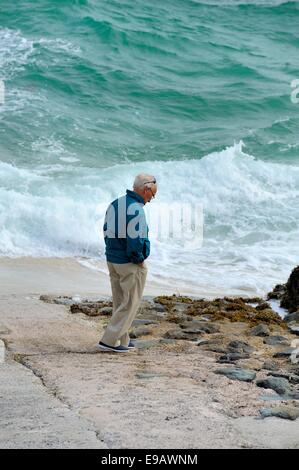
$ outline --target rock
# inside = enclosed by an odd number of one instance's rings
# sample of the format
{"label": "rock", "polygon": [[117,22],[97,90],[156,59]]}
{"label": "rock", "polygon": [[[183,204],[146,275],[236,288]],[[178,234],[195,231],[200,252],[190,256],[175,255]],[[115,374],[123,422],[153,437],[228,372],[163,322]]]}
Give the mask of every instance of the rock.
{"label": "rock", "polygon": [[149,349],[158,345],[159,341],[157,340],[138,340],[134,342],[136,343],[135,344],[137,349]]}
{"label": "rock", "polygon": [[66,305],[71,305],[77,302],[74,298],[67,296],[62,296],[46,295],[42,295],[38,298],[41,300],[47,303],[52,303]]}
{"label": "rock", "polygon": [[278,336],[270,336],[267,338],[263,340],[264,344],[271,345],[285,345],[289,344],[289,341],[285,337],[277,335]]}
{"label": "rock", "polygon": [[140,326],[140,327],[133,329],[131,333],[130,334],[131,338],[135,339],[140,337],[152,334],[153,330],[152,327],[148,327]]}
{"label": "rock", "polygon": [[280,315],[271,309],[268,308],[260,311],[256,311],[256,314],[254,318],[255,323],[266,323],[270,325],[281,325],[283,324],[283,320]]}
{"label": "rock", "polygon": [[169,322],[174,323],[181,326],[182,322],[186,322],[188,321],[190,317],[187,315],[183,313],[172,311],[170,312],[168,312],[164,319]]}
{"label": "rock", "polygon": [[[214,318],[214,314],[215,315],[219,312],[219,308],[215,306],[211,305],[207,306],[208,307],[203,308],[197,312],[196,311],[193,313],[198,314],[200,314],[209,317]],[[192,307],[191,305],[188,309],[188,313],[189,313],[193,312]]]}
{"label": "rock", "polygon": [[43,301],[47,303],[52,303],[54,302],[54,298],[56,297],[49,295],[40,295],[39,300]]}
{"label": "rock", "polygon": [[201,329],[207,334],[214,334],[220,332],[220,328],[214,324],[202,323],[201,325]]}
{"label": "rock", "polygon": [[289,326],[289,329],[292,334],[299,336],[299,325],[295,325],[293,326]]}
{"label": "rock", "polygon": [[73,305],[72,307],[71,305],[71,312],[74,313],[81,312],[88,316],[93,317],[100,316],[101,314],[99,309],[94,308],[87,306],[79,306],[81,307],[77,308],[76,309],[77,305]]}
{"label": "rock", "polygon": [[284,322],[288,323],[295,322],[299,322],[299,311],[295,311],[297,312],[290,313],[285,316],[284,321]]}
{"label": "rock", "polygon": [[167,312],[166,308],[162,305],[157,303],[153,306],[155,307],[153,307],[156,312],[163,313]]}
{"label": "rock", "polygon": [[264,324],[260,324],[250,330],[250,335],[252,336],[256,336],[265,337],[270,335],[270,330],[268,326]]}
{"label": "rock", "polygon": [[271,305],[269,303],[265,302],[262,302],[260,303],[255,307],[257,311],[259,311],[267,309],[271,309]]}
{"label": "rock", "polygon": [[279,284],[275,286],[272,292],[269,292],[267,296],[267,300],[274,299],[279,300],[283,299],[282,298],[286,293],[286,285],[284,284]]}
{"label": "rock", "polygon": [[219,357],[219,358],[217,361],[217,363],[232,363],[241,359],[245,359],[249,358],[249,356],[248,354],[240,353],[229,353]]}
{"label": "rock", "polygon": [[238,341],[231,341],[228,345],[228,350],[231,352],[237,352],[252,353],[254,350],[254,348],[247,343],[246,342]]}
{"label": "rock", "polygon": [[296,420],[299,416],[299,407],[287,406],[276,406],[278,407],[268,408],[263,408],[259,410],[262,417],[263,418],[272,417],[276,417],[284,419],[292,420]]}
{"label": "rock", "polygon": [[227,354],[227,351],[223,344],[223,340],[218,338],[208,340],[206,339],[200,339],[197,344],[199,346],[204,346],[204,350],[217,353],[224,355],[222,354]]}
{"label": "rock", "polygon": [[260,297],[250,297],[246,298],[243,298],[244,302],[249,303],[256,303],[260,304],[265,303],[264,299],[263,299]]}
{"label": "rock", "polygon": [[148,319],[140,319],[138,318],[133,321],[132,326],[144,325],[159,324],[159,322],[154,320]]}
{"label": "rock", "polygon": [[196,321],[198,320],[194,320],[192,321],[188,321],[180,324],[181,328],[186,329],[192,328],[200,330],[208,334],[218,333],[220,331],[218,327],[215,325],[211,323]]}
{"label": "rock", "polygon": [[[174,294],[171,296],[160,296],[156,297],[153,299],[154,303],[159,305],[163,305],[167,311],[168,311],[172,310],[175,306],[180,309],[181,304],[189,304],[193,302],[191,298],[182,296],[178,296]],[[181,306],[184,307],[184,305]]]}
{"label": "rock", "polygon": [[173,311],[176,312],[183,314],[185,314],[186,309],[186,305],[182,303],[175,302],[173,305]]}
{"label": "rock", "polygon": [[271,372],[271,375],[274,377],[283,378],[287,380],[288,380],[288,382],[292,384],[297,385],[299,384],[299,376],[291,373],[289,373]]}
{"label": "rock", "polygon": [[175,344],[176,342],[176,340],[174,339],[160,339],[159,342],[159,344]]}
{"label": "rock", "polygon": [[70,306],[70,313],[75,314],[79,313],[81,312],[81,308],[80,308],[79,304],[74,304]]}
{"label": "rock", "polygon": [[70,306],[70,312],[74,314],[74,313],[78,313],[81,312],[88,316],[93,317],[101,315],[107,315],[111,313],[111,310],[107,311],[104,310],[104,314],[102,311],[107,308],[112,308],[112,302],[102,301],[98,301],[94,302],[84,301],[85,302],[75,303],[71,305]]}
{"label": "rock", "polygon": [[263,388],[267,389],[271,389],[275,391],[280,395],[286,395],[290,392],[290,388],[289,384],[287,380],[283,378],[271,377],[271,378],[259,380],[256,383],[257,386]]}
{"label": "rock", "polygon": [[262,369],[262,364],[259,360],[250,358],[248,359],[242,359],[237,362],[237,366],[241,368],[245,368],[247,369],[254,370],[258,371]]}
{"label": "rock", "polygon": [[262,369],[271,371],[275,371],[279,369],[278,365],[275,362],[271,361],[267,360],[269,361],[267,361],[263,364]]}
{"label": "rock", "polygon": [[212,340],[200,339],[197,344],[198,346],[213,345],[218,345],[219,343],[220,342],[216,342]]}
{"label": "rock", "polygon": [[205,333],[204,331],[198,328],[186,328],[182,331],[185,333],[192,334],[202,335],[201,334]]}
{"label": "rock", "polygon": [[214,372],[217,374],[224,375],[230,379],[233,380],[243,381],[248,382],[252,382],[256,377],[256,373],[251,370],[239,368],[229,368],[225,369],[218,369]]}
{"label": "rock", "polygon": [[[262,323],[277,325],[281,325],[283,322],[282,318],[268,306],[262,298],[258,300],[259,307],[257,311],[255,307],[248,304],[248,299],[224,297],[225,298],[217,298],[213,300],[195,299],[188,302],[186,314],[193,317],[206,317],[210,320],[215,321],[229,321],[233,323],[238,322],[236,323],[244,322],[248,323],[252,326]],[[166,307],[169,312],[173,312],[175,302],[173,300],[171,309],[168,304]]]}
{"label": "rock", "polygon": [[296,351],[296,349],[294,348],[288,347],[290,348],[287,348],[274,354],[273,357],[276,358],[287,358],[291,356],[294,351]]}
{"label": "rock", "polygon": [[[199,346],[210,346],[221,347],[223,346],[223,342],[221,340],[217,339],[200,339],[197,344]],[[225,353],[225,350],[224,351]]]}
{"label": "rock", "polygon": [[207,345],[205,348],[205,350],[216,353],[220,354],[224,354],[227,353],[226,349],[219,346]]}
{"label": "rock", "polygon": [[199,316],[199,320],[202,321],[209,322],[213,320],[213,315],[210,315],[206,314],[208,315],[203,315]]}
{"label": "rock", "polygon": [[161,321],[164,321],[167,314],[168,313],[160,313],[153,309],[139,309],[138,315],[136,319],[139,320],[144,319],[148,321],[150,321],[154,323],[161,323]]}
{"label": "rock", "polygon": [[281,307],[286,308],[290,311],[288,312],[293,312],[299,309],[299,266],[295,267],[297,268],[294,268],[286,284],[286,292],[283,296],[281,300]]}
{"label": "rock", "polygon": [[99,309],[99,311],[100,315],[107,316],[108,316],[112,315],[113,311],[113,307],[106,307]]}
{"label": "rock", "polygon": [[186,332],[180,329],[173,329],[168,331],[164,334],[164,338],[168,339],[187,340],[191,340],[196,339],[198,338],[198,334],[194,334]]}

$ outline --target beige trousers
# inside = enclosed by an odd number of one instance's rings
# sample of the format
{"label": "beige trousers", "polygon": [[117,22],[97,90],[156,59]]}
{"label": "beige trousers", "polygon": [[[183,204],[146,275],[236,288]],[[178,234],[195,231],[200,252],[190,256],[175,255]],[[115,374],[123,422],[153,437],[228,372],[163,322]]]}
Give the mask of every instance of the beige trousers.
{"label": "beige trousers", "polygon": [[113,313],[109,323],[101,340],[104,343],[110,346],[116,346],[121,345],[127,347],[130,341],[129,330],[136,315],[140,304],[145,284],[147,273],[147,268],[145,265],[142,267],[133,263],[129,263],[119,264],[107,262],[110,278],[113,301]]}

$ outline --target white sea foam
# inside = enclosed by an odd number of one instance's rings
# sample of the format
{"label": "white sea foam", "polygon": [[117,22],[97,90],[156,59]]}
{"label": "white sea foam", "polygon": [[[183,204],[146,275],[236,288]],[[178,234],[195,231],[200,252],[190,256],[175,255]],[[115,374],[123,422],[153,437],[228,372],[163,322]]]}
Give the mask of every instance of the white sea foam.
{"label": "white sea foam", "polygon": [[76,56],[81,54],[81,49],[79,46],[75,45],[69,41],[59,38],[53,39],[41,38],[39,39],[34,41],[34,44],[38,44],[50,50],[50,51],[55,53],[61,51],[65,53],[65,52],[69,55],[74,55]]}
{"label": "white sea foam", "polygon": [[[46,139],[44,138],[40,138],[33,142],[31,146],[33,153],[37,154],[42,155],[43,159],[49,160],[50,162],[53,158],[59,158],[59,160],[69,163],[75,163],[81,161],[75,155],[66,149],[62,142],[58,140],[52,136]],[[58,166],[59,170],[63,169],[63,166]]]}
{"label": "white sea foam", "polygon": [[71,156],[69,157],[59,157],[61,161],[63,161],[69,163],[75,163],[80,161],[81,160],[75,157],[71,157]]}
{"label": "white sea foam", "polygon": [[142,171],[157,175],[159,190],[156,200],[145,208],[150,212],[155,211],[161,203],[167,212],[166,203],[179,202],[202,203],[204,210],[204,237],[203,246],[192,251],[173,241],[152,240],[152,254],[149,261],[151,275],[161,279],[169,279],[220,290],[228,289],[232,293],[263,293],[277,282],[283,282],[298,261],[299,209],[299,167],[265,162],[244,153],[240,143],[221,152],[211,154],[198,160],[132,163],[101,169],[78,167],[69,163],[65,165],[45,165],[37,170],[22,169],[6,163],[0,163],[0,254],[10,256],[21,255],[44,256],[75,256],[89,258],[92,266],[96,267],[92,260],[105,257],[102,230],[103,217],[108,204],[132,185],[134,175]]}
{"label": "white sea foam", "polygon": [[[73,44],[69,41],[59,38],[52,39],[40,37],[34,37],[28,38],[24,37],[20,31],[7,28],[0,28],[0,62],[1,78],[6,79],[16,75],[31,61],[36,60],[37,47],[43,47],[55,54],[61,52],[66,53],[71,56],[74,55],[76,56],[81,54],[81,50],[79,46]],[[38,59],[40,62],[41,58],[39,54]]]}
{"label": "white sea foam", "polygon": [[30,40],[23,37],[19,31],[17,31],[5,28],[4,29],[0,28],[0,62],[1,78],[5,80],[17,74],[28,62],[29,57],[33,52],[33,42]]}
{"label": "white sea foam", "polygon": [[283,318],[288,314],[288,310],[284,308],[280,307],[280,301],[275,299],[272,299],[268,300],[268,302],[271,306],[272,310],[273,310],[276,312]]}

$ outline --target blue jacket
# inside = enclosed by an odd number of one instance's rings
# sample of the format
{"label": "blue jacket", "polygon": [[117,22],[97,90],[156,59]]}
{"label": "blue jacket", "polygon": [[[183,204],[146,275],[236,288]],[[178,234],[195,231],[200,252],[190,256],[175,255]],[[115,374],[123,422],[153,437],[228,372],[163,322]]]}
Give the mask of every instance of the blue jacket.
{"label": "blue jacket", "polygon": [[121,264],[131,262],[137,264],[141,263],[150,255],[150,242],[148,236],[148,229],[144,209],[144,199],[140,195],[133,191],[127,189],[126,195],[115,200],[111,203],[107,209],[103,229],[106,248],[105,252],[107,261]]}

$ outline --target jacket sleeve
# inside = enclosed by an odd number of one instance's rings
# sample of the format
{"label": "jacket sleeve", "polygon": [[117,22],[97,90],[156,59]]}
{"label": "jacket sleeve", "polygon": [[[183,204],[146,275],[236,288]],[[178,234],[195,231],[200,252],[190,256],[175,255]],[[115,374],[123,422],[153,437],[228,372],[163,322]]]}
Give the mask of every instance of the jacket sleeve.
{"label": "jacket sleeve", "polygon": [[127,254],[133,264],[138,264],[142,263],[145,259],[144,252],[144,247],[145,239],[138,237],[133,239],[128,237],[127,240]]}

